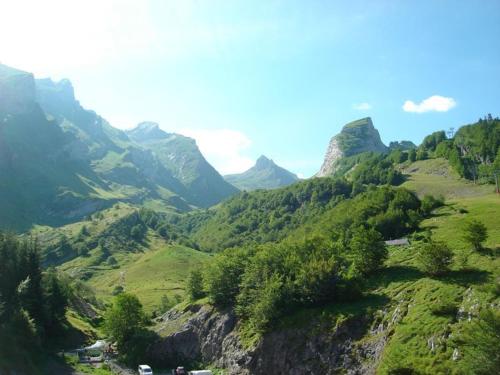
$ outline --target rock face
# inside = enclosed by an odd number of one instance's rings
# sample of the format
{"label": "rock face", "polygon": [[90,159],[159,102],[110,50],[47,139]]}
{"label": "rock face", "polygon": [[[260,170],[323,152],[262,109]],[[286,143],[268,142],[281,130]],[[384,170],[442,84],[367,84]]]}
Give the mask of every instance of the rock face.
{"label": "rock face", "polygon": [[[349,374],[373,374],[388,336],[384,331],[368,329],[369,321],[360,317],[345,320],[333,327],[326,323],[310,322],[301,328],[283,329],[267,334],[252,348],[243,348],[237,332],[237,319],[231,311],[219,312],[208,306],[198,307],[186,312],[171,311],[163,316],[157,328],[158,333],[164,337],[153,346],[150,353],[156,361],[172,365],[200,361],[225,369],[231,374],[288,374],[292,375],[311,374],[325,375],[342,373]],[[166,336],[165,331],[177,325],[177,330]],[[186,314],[190,316],[187,320]]]}
{"label": "rock face", "polygon": [[373,125],[371,118],[367,117],[347,124],[343,127],[341,132],[332,138],[329,144],[322,167],[316,176],[321,177],[331,175],[335,172],[338,160],[342,158],[366,152],[387,152],[388,148],[382,143],[379,133]]}
{"label": "rock face", "polygon": [[224,175],[225,180],[242,190],[269,189],[277,188],[289,185],[299,180],[299,179],[296,175],[277,165],[270,159],[262,155],[257,160],[255,165],[248,170],[240,174]]}

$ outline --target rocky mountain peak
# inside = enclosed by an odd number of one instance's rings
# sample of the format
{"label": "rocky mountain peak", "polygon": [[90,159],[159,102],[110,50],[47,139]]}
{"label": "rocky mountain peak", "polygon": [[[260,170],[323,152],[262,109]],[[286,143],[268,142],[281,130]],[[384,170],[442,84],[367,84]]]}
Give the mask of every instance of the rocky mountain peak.
{"label": "rocky mountain peak", "polygon": [[10,113],[12,114],[21,113],[32,108],[35,104],[35,87],[34,78],[32,74],[0,64],[0,111]]}
{"label": "rocky mountain peak", "polygon": [[126,132],[129,138],[137,142],[143,142],[147,141],[164,139],[169,137],[169,134],[162,130],[160,128],[158,123],[146,121],[147,122],[142,122],[138,124],[135,128]]}
{"label": "rocky mountain peak", "polygon": [[294,174],[279,166],[272,160],[263,155],[261,155],[257,160],[255,165],[243,173],[223,176],[227,181],[242,190],[271,189],[289,185],[299,180],[299,178]]}
{"label": "rocky mountain peak", "polygon": [[261,155],[257,160],[255,166],[256,169],[264,169],[270,167],[275,166],[275,163],[270,159],[263,155]]}
{"label": "rocky mountain peak", "polygon": [[317,175],[319,177],[330,175],[334,173],[337,161],[342,158],[366,152],[387,152],[388,148],[382,143],[379,133],[374,126],[371,118],[368,117],[348,123],[342,128],[341,132],[331,139],[327,150],[323,164]]}

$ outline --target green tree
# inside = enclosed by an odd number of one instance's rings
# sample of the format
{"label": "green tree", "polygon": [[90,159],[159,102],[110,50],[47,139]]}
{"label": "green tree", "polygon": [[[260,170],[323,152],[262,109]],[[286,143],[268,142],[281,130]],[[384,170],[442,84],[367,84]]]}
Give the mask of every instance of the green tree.
{"label": "green tree", "polygon": [[473,246],[476,251],[481,250],[483,242],[487,239],[488,235],[486,226],[480,221],[475,219],[472,219],[466,223],[464,228],[463,239],[468,243]]}
{"label": "green tree", "polygon": [[53,330],[58,329],[65,320],[65,315],[68,304],[68,296],[66,291],[54,270],[47,273],[44,280],[45,288],[46,322],[47,329]]}
{"label": "green tree", "polygon": [[203,287],[203,278],[202,274],[200,270],[192,270],[188,278],[186,288],[189,296],[191,300],[196,300],[201,298],[205,296],[205,293]]}
{"label": "green tree", "polygon": [[147,321],[141,304],[136,296],[128,293],[122,293],[116,296],[113,304],[106,312],[104,318],[104,328],[106,332],[117,343],[119,351],[123,347],[127,345],[127,342],[131,340],[137,332],[145,328]]}
{"label": "green tree", "polygon": [[431,240],[431,241],[421,244],[418,253],[418,260],[425,273],[435,276],[442,274],[448,271],[449,267],[453,259],[453,253],[444,242],[436,241]]}
{"label": "green tree", "polygon": [[417,153],[415,149],[412,149],[408,151],[408,160],[411,162],[415,162],[417,159]]}
{"label": "green tree", "polygon": [[380,233],[371,228],[367,229],[363,227],[357,227],[354,231],[349,244],[354,269],[364,275],[368,274],[380,268],[386,259],[388,254],[387,249]]}
{"label": "green tree", "polygon": [[479,317],[472,320],[470,324],[465,324],[462,339],[464,343],[462,347],[463,353],[463,362],[466,369],[466,373],[481,375],[497,374],[500,373],[500,310],[486,309],[480,312]]}
{"label": "green tree", "polygon": [[247,251],[243,249],[228,249],[215,257],[204,273],[204,278],[206,282],[207,293],[212,303],[221,306],[227,306],[233,304],[239,291],[239,287],[248,259]]}

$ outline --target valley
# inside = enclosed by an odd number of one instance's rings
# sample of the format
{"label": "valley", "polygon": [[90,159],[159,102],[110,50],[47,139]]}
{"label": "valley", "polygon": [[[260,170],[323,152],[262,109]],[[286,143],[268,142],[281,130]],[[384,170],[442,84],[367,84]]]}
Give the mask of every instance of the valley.
{"label": "valley", "polygon": [[[418,146],[407,140],[384,145],[370,117],[348,123],[331,139],[321,168],[313,178],[301,179],[262,155],[247,172],[223,176],[207,161],[193,139],[162,130],[156,122],[143,122],[127,132],[115,128],[94,112],[80,107],[70,81],[35,80],[32,74],[0,65],[0,197],[0,330],[0,373],[42,375],[58,364],[67,370],[106,375],[112,370],[80,364],[75,357],[60,355],[104,338],[116,344],[117,361],[133,369],[145,360],[156,368],[167,369],[183,364],[189,368],[210,367],[215,372],[233,374],[265,374],[270,367],[283,374],[446,374],[492,373],[498,366],[497,349],[500,278],[500,197],[494,186],[495,171],[500,167],[500,119],[490,116],[460,128],[451,138],[441,130],[428,135]],[[388,246],[387,241],[401,239],[403,246]]]}

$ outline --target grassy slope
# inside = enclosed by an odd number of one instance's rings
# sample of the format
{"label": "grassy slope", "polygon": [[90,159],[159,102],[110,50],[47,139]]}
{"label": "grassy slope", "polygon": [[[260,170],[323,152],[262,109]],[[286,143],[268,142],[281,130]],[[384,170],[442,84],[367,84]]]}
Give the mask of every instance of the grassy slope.
{"label": "grassy slope", "polygon": [[98,296],[108,301],[115,286],[120,285],[121,273],[125,273],[123,278],[125,290],[138,296],[148,313],[158,308],[161,298],[165,295],[172,301],[176,295],[184,296],[185,281],[191,269],[198,267],[210,257],[198,251],[178,245],[168,245],[158,238],[150,235],[150,249],[144,253],[134,254],[127,259],[122,260],[122,266],[117,269],[103,269],[95,273],[89,281],[90,285],[94,287]]}
{"label": "grassy slope", "polygon": [[[301,326],[319,316],[334,329],[337,324],[350,317],[373,313],[375,318],[370,328],[374,330],[382,326],[389,334],[389,339],[385,347],[377,374],[387,374],[390,369],[403,368],[414,369],[417,374],[461,374],[461,361],[452,361],[452,355],[455,348],[460,349],[460,345],[454,341],[467,319],[457,320],[457,309],[464,309],[466,318],[470,310],[473,317],[481,307],[493,303],[500,304],[500,300],[492,292],[495,281],[500,275],[500,258],[487,251],[480,253],[472,253],[465,271],[455,263],[448,275],[438,278],[430,278],[420,271],[416,258],[416,246],[390,248],[389,255],[385,268],[368,280],[368,291],[363,298],[353,303],[337,303],[321,308],[303,309],[285,318],[281,324],[286,327]],[[423,221],[421,227],[432,231],[434,238],[445,241],[456,254],[470,247],[461,239],[461,228],[465,219],[478,218],[488,227],[489,235],[485,248],[500,250],[500,227],[497,222],[500,215],[500,197],[493,193],[491,186],[476,186],[453,175],[445,161],[434,159],[406,165],[405,170],[410,173],[404,186],[417,192],[419,196],[430,194],[445,196],[447,205],[441,208],[430,218]],[[377,339],[377,335],[367,335],[358,344]],[[429,347],[433,341],[435,346],[434,352]],[[446,310],[451,306],[451,311]]]}
{"label": "grassy slope", "polygon": [[[456,263],[449,274],[440,278],[429,278],[419,272],[414,250],[411,246],[407,248],[397,248],[391,249],[387,270],[372,279],[374,293],[391,298],[391,309],[386,316],[386,320],[399,315],[401,320],[394,328],[392,337],[385,349],[379,373],[386,373],[390,368],[399,367],[413,368],[421,373],[430,374],[457,372],[460,368],[460,361],[451,361],[453,350],[460,346],[453,341],[453,337],[458,335],[463,324],[467,324],[466,320],[457,320],[457,309],[461,308],[468,312],[477,313],[478,307],[492,302],[496,297],[490,292],[500,269],[500,258],[495,257],[488,252],[472,254],[469,259],[467,270],[462,270]],[[434,238],[445,241],[453,250],[455,254],[470,247],[461,239],[461,229],[465,219],[477,218],[487,226],[489,233],[485,246],[490,249],[498,249],[500,245],[500,227],[497,222],[500,215],[500,197],[491,192],[491,186],[477,186],[459,179],[451,173],[445,173],[448,169],[446,164],[441,159],[416,162],[406,169],[412,171],[409,180],[405,185],[419,194],[441,194],[447,198],[447,205],[437,211],[435,216],[422,222],[422,228],[431,229]],[[446,312],[446,306],[452,306],[451,312]],[[430,347],[433,341],[436,346],[433,352]]]}
{"label": "grassy slope", "polygon": [[[71,274],[76,274],[84,270],[92,270],[92,275],[87,282],[90,286],[94,288],[97,296],[107,302],[111,300],[114,288],[120,285],[124,286],[125,290],[136,294],[143,304],[146,311],[151,312],[159,307],[162,296],[166,295],[169,299],[173,300],[177,294],[183,298],[185,281],[190,270],[208,259],[210,255],[185,247],[167,243],[153,232],[149,231],[142,247],[135,252],[112,253],[120,266],[116,268],[103,264],[96,266],[92,265],[96,251],[91,251],[89,257],[78,257],[60,266],[61,269]],[[74,223],[75,228],[80,226]]]}

